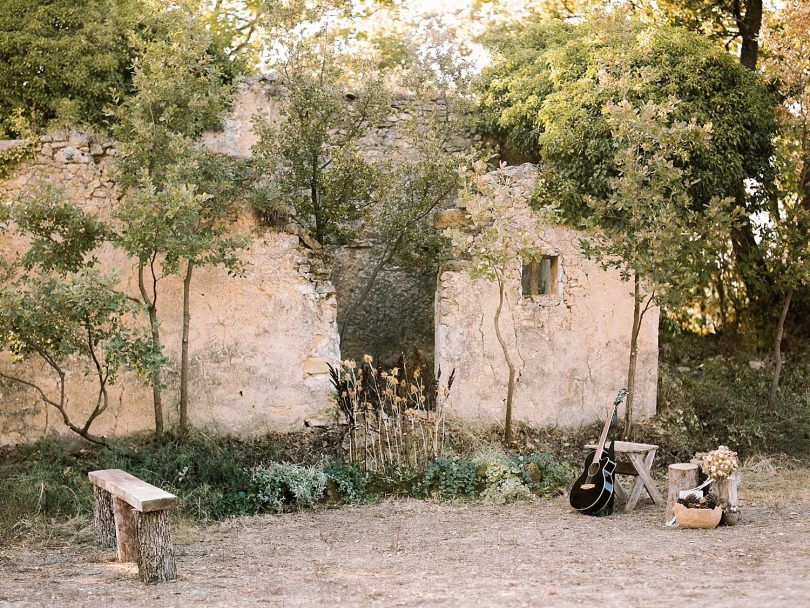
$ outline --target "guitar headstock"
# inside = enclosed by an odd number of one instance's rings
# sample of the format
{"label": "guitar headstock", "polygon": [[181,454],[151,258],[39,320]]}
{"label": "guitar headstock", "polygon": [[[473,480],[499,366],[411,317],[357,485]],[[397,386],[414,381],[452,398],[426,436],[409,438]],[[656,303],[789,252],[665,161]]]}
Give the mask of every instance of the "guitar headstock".
{"label": "guitar headstock", "polygon": [[622,388],[619,392],[615,400],[614,401],[613,405],[617,407],[625,400],[628,394],[628,391],[624,388]]}

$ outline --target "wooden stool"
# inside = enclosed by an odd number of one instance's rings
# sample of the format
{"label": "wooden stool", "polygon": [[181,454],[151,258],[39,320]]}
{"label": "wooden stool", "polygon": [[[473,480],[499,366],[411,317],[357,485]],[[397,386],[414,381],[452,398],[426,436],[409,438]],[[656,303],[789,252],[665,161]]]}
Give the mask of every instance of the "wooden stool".
{"label": "wooden stool", "polygon": [[[650,473],[658,445],[619,441],[615,441],[615,452],[617,463],[616,474],[629,475],[637,477],[629,498],[617,480],[613,486],[619,499],[626,498],[625,512],[630,512],[635,507],[643,489],[647,491],[654,504],[659,505],[664,503],[663,499],[658,490]],[[597,446],[593,444],[587,444],[586,449],[596,450]],[[622,455],[626,460],[622,461]]]}

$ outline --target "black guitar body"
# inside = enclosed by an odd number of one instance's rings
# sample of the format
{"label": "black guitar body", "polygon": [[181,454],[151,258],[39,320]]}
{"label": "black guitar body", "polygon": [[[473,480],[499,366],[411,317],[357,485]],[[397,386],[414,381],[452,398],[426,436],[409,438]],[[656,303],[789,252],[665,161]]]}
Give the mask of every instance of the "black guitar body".
{"label": "black guitar body", "polygon": [[574,509],[589,515],[609,515],[613,512],[614,494],[614,474],[616,467],[615,446],[613,441],[607,441],[608,435],[612,435],[617,424],[618,405],[627,397],[627,391],[621,388],[612,406],[612,414],[607,418],[596,446],[596,450],[587,457],[585,463],[585,470],[575,482],[571,488],[569,495],[570,504]]}
{"label": "black guitar body", "polygon": [[569,499],[572,507],[580,512],[590,515],[608,515],[612,512],[614,497],[614,473],[616,464],[611,442],[611,447],[604,452],[599,462],[599,471],[589,479],[588,470],[594,458],[593,452],[586,458],[584,471],[571,487]]}

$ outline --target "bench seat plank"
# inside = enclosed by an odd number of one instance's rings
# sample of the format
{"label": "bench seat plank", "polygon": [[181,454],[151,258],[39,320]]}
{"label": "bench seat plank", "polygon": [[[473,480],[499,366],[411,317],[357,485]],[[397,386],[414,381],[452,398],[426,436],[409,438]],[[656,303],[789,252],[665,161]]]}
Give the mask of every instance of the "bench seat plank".
{"label": "bench seat plank", "polygon": [[113,495],[125,501],[135,509],[142,512],[149,512],[172,508],[177,505],[177,497],[157,487],[147,483],[120,469],[110,469],[89,472],[88,475],[91,482],[95,485],[109,492]]}
{"label": "bench seat plank", "polygon": [[[630,442],[620,441],[616,440],[614,445],[616,453],[645,453],[653,449],[658,449],[659,445]],[[595,444],[586,444],[585,449],[596,449],[597,445]]]}

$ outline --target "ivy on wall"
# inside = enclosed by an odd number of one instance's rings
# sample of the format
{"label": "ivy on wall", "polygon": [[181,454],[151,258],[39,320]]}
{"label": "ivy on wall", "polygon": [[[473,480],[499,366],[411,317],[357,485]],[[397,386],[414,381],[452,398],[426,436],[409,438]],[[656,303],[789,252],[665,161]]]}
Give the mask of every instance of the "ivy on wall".
{"label": "ivy on wall", "polygon": [[17,145],[14,145],[0,152],[0,180],[6,180],[12,177],[17,166],[25,160],[34,157],[34,147],[32,143],[24,140]]}

